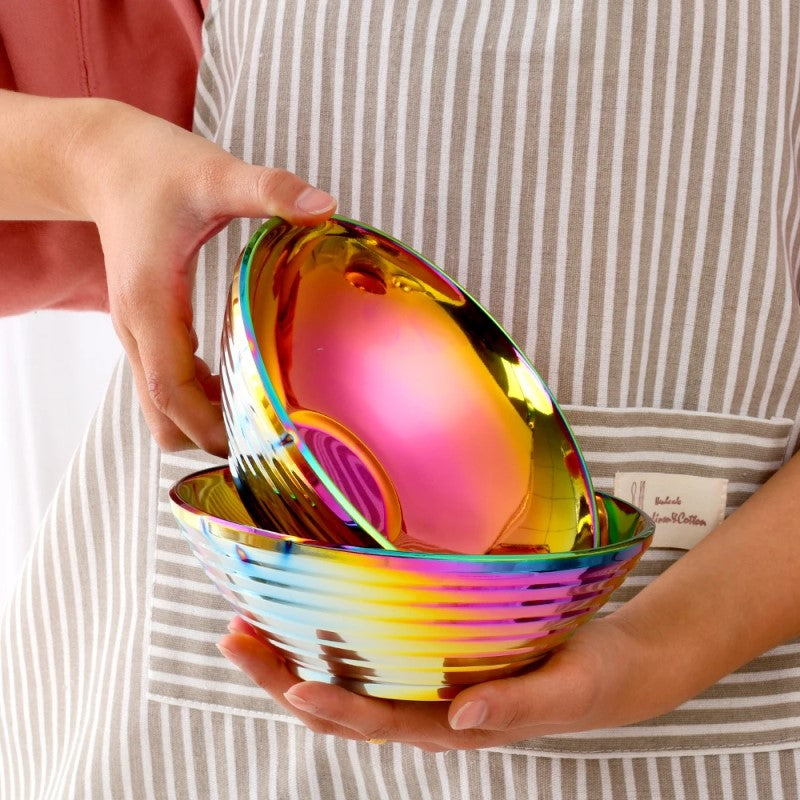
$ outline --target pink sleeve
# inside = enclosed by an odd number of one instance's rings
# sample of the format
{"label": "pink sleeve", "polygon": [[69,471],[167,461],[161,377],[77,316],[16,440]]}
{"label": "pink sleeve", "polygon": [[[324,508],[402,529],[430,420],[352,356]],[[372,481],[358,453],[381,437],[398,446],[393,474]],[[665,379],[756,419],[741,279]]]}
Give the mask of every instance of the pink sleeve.
{"label": "pink sleeve", "polygon": [[[205,2],[189,0],[1,0],[0,5],[0,87],[43,96],[74,97],[103,97],[121,100],[190,129]],[[0,271],[3,277],[0,295],[0,316],[40,308],[106,308],[103,260],[96,229],[92,224],[64,222],[14,223],[0,222]]]}

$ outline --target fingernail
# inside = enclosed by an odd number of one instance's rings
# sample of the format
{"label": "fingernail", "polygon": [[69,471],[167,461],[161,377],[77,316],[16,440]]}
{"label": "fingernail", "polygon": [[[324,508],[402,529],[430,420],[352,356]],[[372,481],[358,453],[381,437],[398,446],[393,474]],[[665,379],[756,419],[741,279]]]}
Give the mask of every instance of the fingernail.
{"label": "fingernail", "polygon": [[230,633],[239,633],[247,635],[253,638],[258,638],[258,633],[254,626],[240,617],[234,617],[228,624],[227,628]]}
{"label": "fingernail", "polygon": [[457,730],[461,730],[479,727],[486,719],[488,712],[488,706],[484,700],[470,701],[460,708],[453,717],[450,723],[452,729]]}
{"label": "fingernail", "polygon": [[296,202],[296,207],[302,212],[310,214],[320,214],[333,208],[335,204],[335,199],[325,192],[315,188],[309,187],[300,194]]}
{"label": "fingernail", "polygon": [[307,713],[314,714],[318,713],[318,706],[301,697],[296,696],[293,692],[294,687],[291,687],[284,695],[285,699],[293,706],[298,709]]}

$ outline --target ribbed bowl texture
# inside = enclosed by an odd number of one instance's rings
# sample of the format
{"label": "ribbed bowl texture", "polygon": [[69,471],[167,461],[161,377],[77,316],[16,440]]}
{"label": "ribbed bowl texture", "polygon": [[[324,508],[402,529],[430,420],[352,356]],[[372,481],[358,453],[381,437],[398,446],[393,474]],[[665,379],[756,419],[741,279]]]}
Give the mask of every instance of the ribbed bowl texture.
{"label": "ribbed bowl texture", "polygon": [[651,542],[653,523],[647,515],[620,499],[598,493],[596,499],[609,544],[590,550],[545,554],[467,556],[331,546],[257,529],[239,498],[228,468],[216,468],[192,474],[175,484],[170,494],[173,512],[194,553],[217,588],[238,613],[262,630],[299,678],[342,685],[355,692],[376,697],[413,700],[449,700],[465,686],[522,672],[555,648],[598,611],[638,561]]}

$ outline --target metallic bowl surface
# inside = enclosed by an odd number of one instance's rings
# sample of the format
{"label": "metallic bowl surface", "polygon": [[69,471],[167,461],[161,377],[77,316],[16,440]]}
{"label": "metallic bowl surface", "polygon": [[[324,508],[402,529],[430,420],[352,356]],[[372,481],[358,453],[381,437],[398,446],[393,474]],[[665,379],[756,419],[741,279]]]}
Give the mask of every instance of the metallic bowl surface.
{"label": "metallic bowl surface", "polygon": [[622,500],[597,494],[608,524],[608,544],[602,548],[553,554],[461,555],[329,546],[258,529],[243,506],[227,468],[216,468],[192,474],[175,484],[170,493],[171,507],[182,531],[210,579],[238,613],[262,630],[299,678],[339,684],[355,692],[376,697],[416,700],[450,699],[468,685],[517,673],[534,664],[596,613],[637,562],[650,543],[654,525],[648,517]]}
{"label": "metallic bowl surface", "polygon": [[275,217],[260,228],[245,248],[232,282],[222,341],[223,410],[230,447],[230,469],[245,504],[260,526],[326,542],[419,551],[469,553],[557,552],[598,546],[597,510],[590,477],[575,438],[547,386],[510,338],[482,307],[434,265],[398,241],[363,224],[337,218],[315,228],[300,228]]}

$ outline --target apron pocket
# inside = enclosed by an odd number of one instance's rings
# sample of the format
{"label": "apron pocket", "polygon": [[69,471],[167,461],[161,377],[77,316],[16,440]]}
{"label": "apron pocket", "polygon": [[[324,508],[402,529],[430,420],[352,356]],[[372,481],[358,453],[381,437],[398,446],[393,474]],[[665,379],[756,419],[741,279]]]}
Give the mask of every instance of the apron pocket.
{"label": "apron pocket", "polygon": [[[251,716],[289,721],[295,720],[219,653],[214,644],[224,635],[233,610],[207,578],[176,525],[168,501],[169,487],[186,474],[220,463],[218,459],[195,453],[163,454],[161,462],[159,511],[148,616],[148,697],[154,701]],[[787,456],[793,424],[788,418],[767,420],[696,412],[564,406],[564,412],[583,450],[597,490],[612,493],[616,472],[659,472],[727,479],[728,483],[727,514],[733,511],[781,466]],[[617,729],[524,741],[504,750],[560,756],[591,756],[748,750],[783,747],[800,741],[800,642],[791,642],[767,653],[676,710],[654,720]],[[651,547],[624,585],[613,596],[602,612],[606,614],[631,598],[679,557],[682,551]]]}

